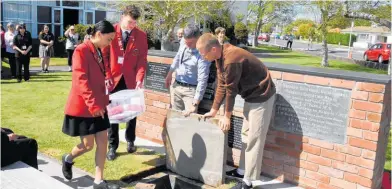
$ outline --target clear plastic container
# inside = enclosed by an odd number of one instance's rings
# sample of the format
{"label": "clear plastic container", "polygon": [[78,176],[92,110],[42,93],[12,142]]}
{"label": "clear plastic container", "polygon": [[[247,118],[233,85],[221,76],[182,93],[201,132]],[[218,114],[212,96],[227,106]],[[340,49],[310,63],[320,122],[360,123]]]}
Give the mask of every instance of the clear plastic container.
{"label": "clear plastic container", "polygon": [[112,94],[109,97],[110,101],[111,101],[107,108],[109,119],[111,124],[118,123],[125,123],[138,116],[145,112],[146,106],[145,107],[144,90],[142,89],[137,90],[133,90],[127,89],[129,90],[122,90]]}

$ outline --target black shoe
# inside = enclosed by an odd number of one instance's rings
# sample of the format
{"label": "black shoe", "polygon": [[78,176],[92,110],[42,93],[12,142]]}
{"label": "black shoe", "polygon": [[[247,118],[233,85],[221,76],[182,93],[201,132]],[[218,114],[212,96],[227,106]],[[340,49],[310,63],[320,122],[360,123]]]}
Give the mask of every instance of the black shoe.
{"label": "black shoe", "polygon": [[116,157],[116,152],[114,148],[110,148],[107,154],[107,160],[110,161],[114,160]]}
{"label": "black shoe", "polygon": [[227,171],[226,174],[228,176],[239,178],[243,178],[244,176],[245,175],[241,175],[237,173],[237,169],[233,169],[235,170]]}
{"label": "black shoe", "polygon": [[132,153],[136,152],[137,149],[136,146],[135,147],[133,142],[127,142],[127,149],[128,153]]}
{"label": "black shoe", "polygon": [[230,189],[249,189],[253,188],[252,183],[249,187],[244,181],[242,181]]}
{"label": "black shoe", "polygon": [[62,157],[62,170],[63,174],[66,179],[71,180],[73,176],[72,171],[72,167],[74,163],[75,162],[71,163],[68,163],[66,160],[66,156],[69,154],[64,154]]}
{"label": "black shoe", "polygon": [[49,73],[48,68],[47,70],[46,68],[45,73]]}
{"label": "black shoe", "polygon": [[118,185],[114,184],[108,183],[105,181],[104,181],[99,184],[95,184],[94,182],[93,187],[93,189],[120,189],[120,187]]}

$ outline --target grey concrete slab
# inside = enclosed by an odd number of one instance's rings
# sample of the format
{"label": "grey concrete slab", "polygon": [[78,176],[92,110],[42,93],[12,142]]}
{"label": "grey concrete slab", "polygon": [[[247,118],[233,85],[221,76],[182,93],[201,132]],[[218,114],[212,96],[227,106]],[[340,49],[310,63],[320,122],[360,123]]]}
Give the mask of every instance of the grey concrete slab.
{"label": "grey concrete slab", "polygon": [[179,112],[171,110],[168,114],[166,124],[165,136],[166,158],[166,165],[168,169],[182,176],[200,181],[211,186],[218,186],[224,183],[225,177],[225,170],[227,146],[227,135],[222,132],[218,126],[218,119],[212,119],[204,121],[199,119],[199,115],[194,114],[189,117],[185,117]]}
{"label": "grey concrete slab", "polygon": [[12,164],[2,168],[1,173],[1,188],[4,189],[52,189],[55,185],[57,189],[70,189],[73,188],[59,181],[40,171],[20,161],[19,161]]}
{"label": "grey concrete slab", "polygon": [[62,171],[62,167],[61,162],[60,162],[56,159],[46,156],[42,154],[38,154],[38,167],[42,172],[72,188],[77,189],[88,189],[92,188],[93,182],[93,175],[82,170],[77,168],[78,167],[73,166],[73,179],[69,181],[63,177]]}

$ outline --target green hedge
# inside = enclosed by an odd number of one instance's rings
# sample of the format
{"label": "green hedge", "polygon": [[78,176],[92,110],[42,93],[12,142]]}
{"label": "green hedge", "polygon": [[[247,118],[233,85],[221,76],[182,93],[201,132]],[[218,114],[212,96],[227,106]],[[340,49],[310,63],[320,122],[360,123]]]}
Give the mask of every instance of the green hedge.
{"label": "green hedge", "polygon": [[[328,33],[327,36],[327,43],[330,44],[338,44],[340,43],[342,45],[348,46],[350,39],[350,34],[332,33]],[[353,35],[351,37],[351,45],[356,41],[356,37],[357,36]]]}

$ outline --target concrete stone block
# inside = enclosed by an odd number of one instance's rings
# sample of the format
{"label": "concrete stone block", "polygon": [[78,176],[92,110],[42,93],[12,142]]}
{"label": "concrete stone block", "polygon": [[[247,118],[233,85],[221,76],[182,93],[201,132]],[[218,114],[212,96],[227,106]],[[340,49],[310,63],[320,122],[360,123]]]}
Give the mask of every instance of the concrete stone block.
{"label": "concrete stone block", "polygon": [[200,115],[194,114],[189,117],[185,117],[179,112],[172,110],[167,115],[165,134],[166,164],[168,169],[182,176],[200,181],[208,185],[216,187],[224,183],[225,177],[225,169],[227,145],[227,134],[223,133],[218,126],[218,119],[199,120]]}

